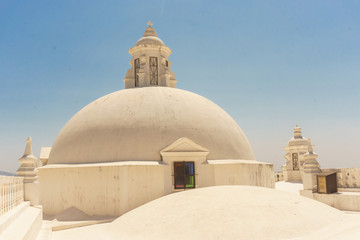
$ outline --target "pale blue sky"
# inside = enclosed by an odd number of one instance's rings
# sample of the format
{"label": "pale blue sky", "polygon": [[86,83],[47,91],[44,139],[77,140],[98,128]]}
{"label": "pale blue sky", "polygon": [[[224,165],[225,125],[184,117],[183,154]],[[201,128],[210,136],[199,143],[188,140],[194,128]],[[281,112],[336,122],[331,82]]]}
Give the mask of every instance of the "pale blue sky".
{"label": "pale blue sky", "polygon": [[303,129],[303,135],[312,139],[321,167],[360,167],[360,82],[360,1],[269,0],[257,1],[197,1],[191,0],[163,1],[28,1],[0,0],[0,170],[14,172],[18,167],[17,159],[23,154],[27,135],[32,137],[34,154],[39,157],[40,146],[51,146],[60,130],[75,113],[92,101],[106,94],[124,88],[123,78],[128,68],[131,57],[127,52],[142,35],[148,21],[152,21],[159,36],[173,51],[170,60],[178,81],[178,87],[207,97],[225,109],[239,124],[247,136],[259,161],[272,162],[277,171],[285,161],[283,148],[292,135],[292,128],[298,123]]}

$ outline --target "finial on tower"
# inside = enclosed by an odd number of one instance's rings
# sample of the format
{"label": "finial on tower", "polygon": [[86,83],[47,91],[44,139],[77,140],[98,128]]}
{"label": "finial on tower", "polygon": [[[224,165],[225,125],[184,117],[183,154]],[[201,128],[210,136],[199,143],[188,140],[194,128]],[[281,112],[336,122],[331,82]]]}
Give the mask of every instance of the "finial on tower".
{"label": "finial on tower", "polygon": [[152,26],[153,25],[151,21],[150,20],[147,24],[148,26],[145,30],[145,34],[144,32],[143,37],[157,37],[157,34],[155,30]]}

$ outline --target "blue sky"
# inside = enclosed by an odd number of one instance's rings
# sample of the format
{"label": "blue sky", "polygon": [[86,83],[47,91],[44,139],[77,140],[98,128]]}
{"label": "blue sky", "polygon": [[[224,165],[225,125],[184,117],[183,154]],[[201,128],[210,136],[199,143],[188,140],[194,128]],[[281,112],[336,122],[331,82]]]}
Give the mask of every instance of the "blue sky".
{"label": "blue sky", "polygon": [[92,101],[104,95],[124,88],[123,78],[128,68],[131,57],[128,51],[142,35],[148,21],[152,21],[159,37],[173,50],[170,60],[178,81],[178,88],[189,90],[204,96],[221,106],[237,121],[247,136],[259,161],[272,162],[277,171],[285,161],[283,148],[292,135],[292,128],[298,123],[303,129],[303,135],[312,139],[321,167],[360,167],[360,106],[360,1],[308,1],[304,0],[222,1],[164,1],[28,1],[0,0],[0,170],[14,172],[18,167],[17,159],[23,154],[27,135],[32,137],[34,154],[39,157],[40,146],[51,146],[60,130],[75,113]]}

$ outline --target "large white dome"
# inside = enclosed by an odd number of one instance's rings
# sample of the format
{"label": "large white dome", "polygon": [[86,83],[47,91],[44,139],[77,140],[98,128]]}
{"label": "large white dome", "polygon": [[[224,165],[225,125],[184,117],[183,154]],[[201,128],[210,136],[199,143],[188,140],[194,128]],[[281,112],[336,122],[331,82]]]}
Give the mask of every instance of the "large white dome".
{"label": "large white dome", "polygon": [[87,163],[141,160],[161,160],[160,151],[178,139],[184,137],[188,138],[210,151],[207,159],[232,159],[255,160],[254,154],[246,137],[236,122],[221,108],[206,98],[190,92],[173,88],[163,87],[146,87],[142,88],[132,88],[118,91],[107,95],[96,100],[85,107],[72,117],[59,134],[52,148],[48,164],[69,163]]}

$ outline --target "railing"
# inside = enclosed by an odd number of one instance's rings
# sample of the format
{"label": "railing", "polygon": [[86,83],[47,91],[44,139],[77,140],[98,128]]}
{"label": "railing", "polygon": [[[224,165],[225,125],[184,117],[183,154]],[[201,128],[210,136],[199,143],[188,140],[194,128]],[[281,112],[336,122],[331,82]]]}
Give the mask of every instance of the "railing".
{"label": "railing", "polygon": [[0,177],[0,215],[1,215],[15,207],[24,201],[24,194],[23,177],[1,176]]}

